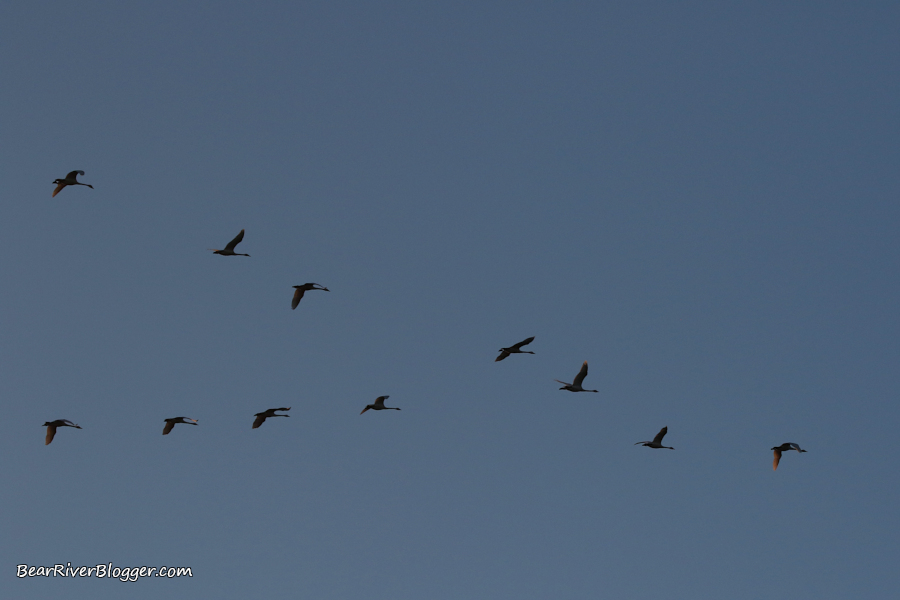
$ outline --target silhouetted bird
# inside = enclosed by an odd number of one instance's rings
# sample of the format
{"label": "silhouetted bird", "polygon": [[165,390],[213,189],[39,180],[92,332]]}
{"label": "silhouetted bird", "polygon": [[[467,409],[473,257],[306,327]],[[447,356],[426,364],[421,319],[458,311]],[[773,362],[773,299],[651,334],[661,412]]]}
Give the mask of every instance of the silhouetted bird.
{"label": "silhouetted bird", "polygon": [[56,179],[51,183],[58,184],[52,195],[54,198],[64,187],[76,185],[86,186],[92,189],[94,188],[89,184],[81,183],[77,181],[77,175],[85,175],[84,171],[78,170],[67,173],[66,178],[60,179]]}
{"label": "silhouetted bird", "polygon": [[514,353],[525,353],[534,354],[534,352],[521,350],[521,347],[529,344],[536,338],[530,337],[525,340],[507,348],[502,348],[498,351],[501,353],[495,360],[495,362],[503,360]]}
{"label": "silhouetted bird", "polygon": [[329,292],[328,288],[316,283],[307,283],[300,286],[292,286],[295,290],[292,301],[292,309],[296,309],[303,297],[305,292],[311,290],[319,290]]}
{"label": "silhouetted bird", "polygon": [[58,427],[66,426],[81,429],[80,426],[66,419],[60,419],[49,422],[46,422],[42,425],[47,427],[47,431],[45,439],[45,445],[49,445],[53,441]]}
{"label": "silhouetted bird", "polygon": [[184,417],[178,417],[176,418],[169,418],[164,420],[166,424],[163,431],[163,435],[168,435],[172,430],[175,424],[186,424],[197,425],[198,421],[195,419],[191,419]]}
{"label": "silhouetted bird", "polygon": [[564,385],[559,390],[567,390],[573,392],[597,392],[597,390],[587,390],[582,387],[582,383],[588,372],[588,364],[585,360],[579,372],[576,376],[572,384],[567,383],[560,380],[554,380]]}
{"label": "silhouetted bird", "polygon": [[267,418],[272,417],[288,417],[291,415],[274,414],[278,411],[287,411],[291,409],[289,406],[285,408],[272,408],[254,415],[256,418],[253,423],[252,428],[254,429],[259,427]]}
{"label": "silhouetted bird", "polygon": [[214,253],[225,256],[233,256],[237,255],[246,256],[251,256],[248,254],[243,254],[234,252],[234,248],[243,240],[245,231],[243,228],[238,235],[231,241],[227,244],[225,248],[221,250],[217,250],[211,249]]}
{"label": "silhouetted bird", "polygon": [[808,452],[805,450],[801,449],[799,445],[795,443],[783,443],[782,445],[771,448],[774,452],[773,470],[777,470],[783,452],[793,450],[797,451],[799,453]]}
{"label": "silhouetted bird", "polygon": [[400,408],[392,407],[388,407],[384,406],[384,401],[390,396],[381,396],[376,399],[374,403],[366,406],[361,412],[360,414],[362,414],[369,410],[387,410],[385,409],[394,410],[401,410]]}
{"label": "silhouetted bird", "polygon": [[659,448],[673,449],[675,448],[663,446],[661,443],[664,437],[667,433],[667,426],[661,429],[652,441],[647,441],[635,443],[634,445],[640,444],[648,447],[660,449]]}

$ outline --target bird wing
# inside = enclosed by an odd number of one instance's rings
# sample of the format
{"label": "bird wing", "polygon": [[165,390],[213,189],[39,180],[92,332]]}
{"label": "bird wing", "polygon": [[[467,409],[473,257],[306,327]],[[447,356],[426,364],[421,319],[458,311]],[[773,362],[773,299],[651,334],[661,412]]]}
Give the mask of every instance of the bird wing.
{"label": "bird wing", "polygon": [[253,423],[252,427],[253,429],[257,428],[265,421],[267,417],[265,415],[261,414],[257,416]]}
{"label": "bird wing", "polygon": [[245,231],[243,228],[238,235],[226,245],[225,250],[231,251],[233,252],[235,247],[241,242],[244,236]]}
{"label": "bird wing", "polygon": [[560,380],[553,380],[566,386],[572,385],[568,383]]}
{"label": "bird wing", "polygon": [[781,450],[776,448],[774,451],[773,470],[777,470],[782,454]]}
{"label": "bird wing", "polygon": [[297,307],[304,295],[305,291],[302,287],[297,287],[295,291],[292,301],[292,309],[295,309]]}
{"label": "bird wing", "polygon": [[63,183],[59,183],[53,192],[52,197],[55,197],[67,184]]}
{"label": "bird wing", "polygon": [[369,410],[370,408],[371,407],[367,405],[361,412],[360,414],[362,414]]}
{"label": "bird wing", "polygon": [[75,170],[75,171],[70,172],[66,175],[66,179],[71,180],[76,180],[77,176],[80,175],[85,175],[84,171],[79,170]]}
{"label": "bird wing", "polygon": [[504,350],[502,350],[500,354],[495,360],[495,362],[503,360],[509,356],[510,356],[510,353]]}
{"label": "bird wing", "polygon": [[56,425],[47,425],[47,431],[45,441],[45,445],[49,445],[53,440],[57,429]]}
{"label": "bird wing", "polygon": [[170,433],[174,426],[175,422],[173,421],[166,421],[166,424],[163,431],[163,435],[167,435]]}
{"label": "bird wing", "polygon": [[535,338],[532,336],[514,345],[512,348],[519,349],[523,346],[530,344]]}
{"label": "bird wing", "polygon": [[376,399],[374,403],[376,405],[384,406],[384,401],[390,396],[381,396],[377,398]]}
{"label": "bird wing", "polygon": [[575,378],[573,382],[573,386],[581,386],[584,379],[588,373],[588,364],[585,360],[578,374]]}
{"label": "bird wing", "polygon": [[795,443],[789,443],[790,447],[790,449],[800,452],[802,451],[799,445]]}
{"label": "bird wing", "polygon": [[667,426],[664,426],[653,439],[653,443],[657,444],[661,444],[662,440],[666,434],[667,432]]}

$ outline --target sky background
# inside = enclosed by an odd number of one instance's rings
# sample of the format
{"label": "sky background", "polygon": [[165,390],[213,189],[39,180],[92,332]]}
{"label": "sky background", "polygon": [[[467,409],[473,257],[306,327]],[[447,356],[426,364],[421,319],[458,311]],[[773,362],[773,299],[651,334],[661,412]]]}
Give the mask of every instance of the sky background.
{"label": "sky background", "polygon": [[[0,424],[0,595],[11,598],[619,599],[893,598],[900,581],[898,448],[900,195],[900,6],[895,2],[169,2],[52,2],[8,0],[0,4],[0,232],[0,399],[5,417]],[[192,567],[192,579],[16,579],[16,565],[108,564]],[[591,395],[559,391],[554,379],[571,380],[587,359]],[[53,181],[76,168],[95,189],[71,186],[52,199]],[[531,336],[534,353],[494,363],[497,350]],[[290,417],[250,430],[254,412],[291,405]],[[43,421],[63,418],[79,423],[45,447]],[[212,255],[244,227],[247,258]],[[672,452],[636,447],[666,424]],[[799,442],[809,453],[788,453],[773,473],[771,446]],[[292,284],[326,285],[291,311]],[[163,419],[182,415],[200,420],[162,437]],[[358,412],[380,394],[403,411]]]}

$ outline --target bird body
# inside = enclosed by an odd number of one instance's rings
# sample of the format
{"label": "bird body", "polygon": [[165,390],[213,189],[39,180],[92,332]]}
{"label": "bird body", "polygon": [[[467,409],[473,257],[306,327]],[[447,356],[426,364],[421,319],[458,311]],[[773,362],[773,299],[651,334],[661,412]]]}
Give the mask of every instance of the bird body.
{"label": "bird body", "polygon": [[640,444],[647,447],[659,449],[663,448],[668,449],[673,449],[675,448],[663,446],[661,442],[667,433],[667,426],[665,426],[657,434],[652,441],[637,442],[634,445]]}
{"label": "bird body", "polygon": [[285,408],[272,408],[254,415],[256,418],[253,423],[252,428],[254,429],[259,427],[267,418],[272,417],[288,417],[291,415],[276,414],[275,415],[276,411],[287,411],[291,409],[289,406]]}
{"label": "bird body", "polygon": [[506,348],[502,348],[499,350],[500,354],[495,360],[495,362],[501,361],[503,360],[512,354],[517,353],[525,353],[534,354],[534,352],[521,350],[521,347],[530,344],[535,338],[532,336],[523,341]]}
{"label": "bird body", "polygon": [[799,445],[795,443],[783,443],[782,445],[771,448],[774,452],[773,470],[777,470],[783,452],[793,450],[797,451],[799,453],[808,452],[805,450],[801,449]]}
{"label": "bird body", "polygon": [[198,421],[196,419],[192,419],[184,417],[178,417],[174,418],[163,419],[166,423],[163,431],[163,435],[168,435],[172,430],[175,424],[185,424],[198,425]]}
{"label": "bird body", "polygon": [[214,253],[225,256],[234,256],[238,255],[243,256],[251,256],[248,254],[243,254],[234,252],[234,248],[242,241],[244,237],[245,231],[243,228],[236,237],[228,243],[224,249],[220,250],[213,250]]}
{"label": "bird body", "polygon": [[298,306],[304,295],[305,291],[314,290],[319,290],[329,292],[328,288],[316,283],[308,283],[298,286],[292,286],[295,290],[295,292],[292,301],[292,310]]}
{"label": "bird body", "polygon": [[400,408],[392,407],[388,407],[384,406],[384,401],[390,396],[381,396],[376,399],[374,403],[366,406],[361,412],[360,414],[362,414],[369,410],[401,410]]}
{"label": "bird body", "polygon": [[86,186],[92,189],[94,188],[89,184],[82,183],[77,181],[77,175],[85,175],[84,171],[78,170],[67,173],[66,178],[60,179],[56,179],[51,183],[58,184],[52,195],[54,198],[64,187],[76,185]]}
{"label": "bird body", "polygon": [[66,419],[60,419],[49,422],[46,422],[42,425],[47,427],[47,431],[45,439],[45,445],[49,445],[53,441],[58,427],[65,426],[81,429],[80,426]]}
{"label": "bird body", "polygon": [[554,380],[564,385],[559,390],[567,390],[573,392],[598,392],[598,390],[588,390],[583,388],[582,385],[583,381],[587,375],[588,371],[588,364],[585,360],[579,372],[571,384],[558,380]]}

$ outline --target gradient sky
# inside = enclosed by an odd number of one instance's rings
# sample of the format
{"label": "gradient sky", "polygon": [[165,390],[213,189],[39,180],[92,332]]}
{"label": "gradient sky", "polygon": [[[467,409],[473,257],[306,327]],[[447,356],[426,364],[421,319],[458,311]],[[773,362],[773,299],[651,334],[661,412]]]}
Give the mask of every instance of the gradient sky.
{"label": "gradient sky", "polygon": [[[24,600],[54,598],[589,599],[892,599],[899,585],[898,496],[900,189],[900,6],[895,2],[129,2],[8,0],[0,4],[0,161],[3,250],[0,256],[0,452],[0,596]],[[17,579],[15,567],[64,563],[192,567],[192,579]],[[592,395],[559,391],[554,379],[571,380],[586,359]],[[54,199],[52,180],[77,168],[94,188],[66,188]],[[535,353],[495,363],[496,350],[530,336]],[[60,417],[80,423],[45,446],[42,422]],[[212,255],[244,227],[247,258]],[[291,405],[290,416],[250,430],[254,412]],[[636,447],[667,424],[672,452]],[[290,311],[292,284],[327,285]],[[799,442],[809,453],[788,453],[773,473],[771,446]],[[385,393],[402,411],[358,412]],[[164,417],[199,418],[163,437]]]}

